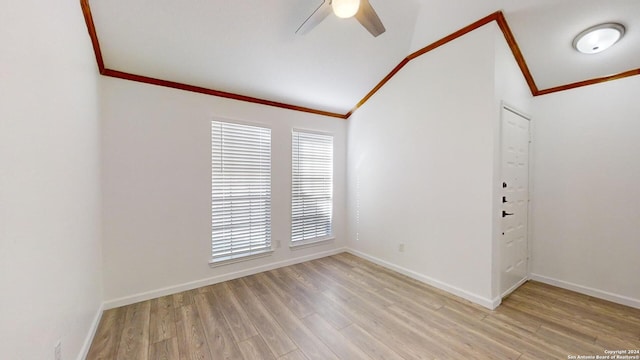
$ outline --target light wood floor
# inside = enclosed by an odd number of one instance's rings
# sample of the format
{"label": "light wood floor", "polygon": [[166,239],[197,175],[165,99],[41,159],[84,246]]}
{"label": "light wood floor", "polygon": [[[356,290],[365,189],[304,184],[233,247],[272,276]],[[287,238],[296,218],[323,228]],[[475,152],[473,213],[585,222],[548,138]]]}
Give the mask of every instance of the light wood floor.
{"label": "light wood floor", "polygon": [[344,253],[334,256],[106,311],[103,316],[87,359],[190,359],[280,359],[284,360],[313,359],[385,359],[567,359],[569,355],[604,355],[604,350],[621,350],[640,349],[640,310],[622,306],[535,282],[528,282],[506,299],[496,311],[490,311],[349,254]]}

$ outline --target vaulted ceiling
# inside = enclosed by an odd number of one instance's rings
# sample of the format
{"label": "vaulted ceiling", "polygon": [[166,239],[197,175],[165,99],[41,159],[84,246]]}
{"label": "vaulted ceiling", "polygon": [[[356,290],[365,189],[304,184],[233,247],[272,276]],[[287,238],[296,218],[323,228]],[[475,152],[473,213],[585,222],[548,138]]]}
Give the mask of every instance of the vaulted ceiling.
{"label": "vaulted ceiling", "polygon": [[[537,95],[619,77],[640,74],[640,0],[369,0],[386,27],[386,32],[374,38],[354,19],[339,19],[332,14],[310,32],[301,36],[294,32],[323,0],[185,0],[81,0],[90,33],[93,37],[98,64],[103,74],[305,111],[345,117],[391,72],[407,61],[408,56],[499,10],[504,14],[503,30],[513,34],[512,49],[519,47],[521,67],[528,67],[533,95]],[[574,36],[589,26],[612,21],[622,23],[627,30],[624,38],[610,50],[596,55],[586,55],[576,52],[571,45]]]}

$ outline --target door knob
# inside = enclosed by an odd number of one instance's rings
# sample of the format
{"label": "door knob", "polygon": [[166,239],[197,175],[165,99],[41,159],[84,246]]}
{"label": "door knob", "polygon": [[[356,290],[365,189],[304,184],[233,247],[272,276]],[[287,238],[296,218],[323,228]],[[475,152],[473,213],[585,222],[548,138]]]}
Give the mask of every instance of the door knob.
{"label": "door knob", "polygon": [[504,217],[514,215],[513,213],[507,213],[507,212],[503,210],[502,213],[502,215],[503,219]]}

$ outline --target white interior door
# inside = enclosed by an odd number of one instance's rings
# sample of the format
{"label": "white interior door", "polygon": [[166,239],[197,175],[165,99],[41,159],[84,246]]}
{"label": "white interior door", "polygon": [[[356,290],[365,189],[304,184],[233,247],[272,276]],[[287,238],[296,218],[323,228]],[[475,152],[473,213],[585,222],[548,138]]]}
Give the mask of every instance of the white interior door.
{"label": "white interior door", "polygon": [[500,240],[500,292],[503,297],[514,290],[528,279],[528,215],[529,193],[529,145],[530,141],[529,130],[530,121],[518,112],[503,105],[501,117],[501,143],[502,209],[502,234]]}

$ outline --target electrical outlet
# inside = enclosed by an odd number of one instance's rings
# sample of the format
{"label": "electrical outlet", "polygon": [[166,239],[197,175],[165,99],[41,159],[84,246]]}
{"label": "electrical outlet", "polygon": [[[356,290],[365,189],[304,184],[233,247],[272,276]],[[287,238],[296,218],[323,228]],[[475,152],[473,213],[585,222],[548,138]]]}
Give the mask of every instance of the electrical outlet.
{"label": "electrical outlet", "polygon": [[54,348],[54,360],[62,360],[62,345],[60,340],[59,339]]}
{"label": "electrical outlet", "polygon": [[399,252],[404,252],[405,248],[405,244],[404,243],[400,243],[402,244],[399,244]]}

